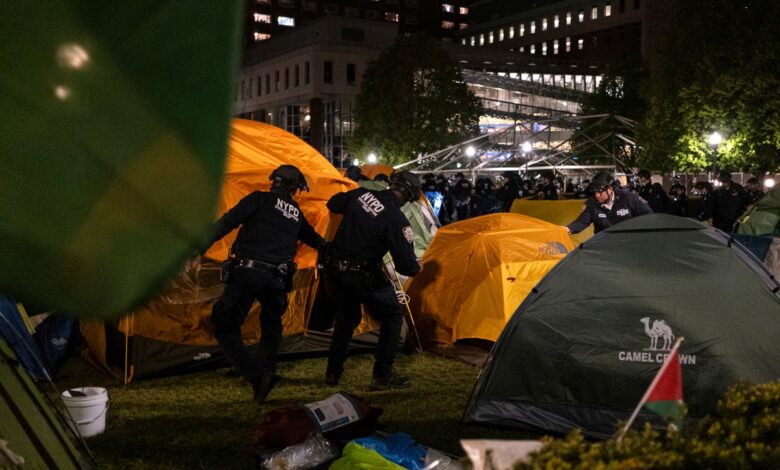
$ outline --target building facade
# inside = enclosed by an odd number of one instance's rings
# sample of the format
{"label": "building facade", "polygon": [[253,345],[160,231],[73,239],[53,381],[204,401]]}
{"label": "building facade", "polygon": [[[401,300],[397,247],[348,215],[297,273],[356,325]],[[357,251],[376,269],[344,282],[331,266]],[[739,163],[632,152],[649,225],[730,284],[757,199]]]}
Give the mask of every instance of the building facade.
{"label": "building facade", "polygon": [[237,80],[234,107],[235,117],[269,123],[293,133],[311,145],[337,166],[347,166],[350,159],[345,150],[347,140],[354,127],[353,108],[367,64],[393,43],[398,34],[398,24],[332,16],[313,21],[288,33],[263,42],[245,54],[244,61]]}
{"label": "building facade", "polygon": [[452,40],[458,31],[468,27],[468,0],[248,0],[245,28],[244,44],[246,48],[251,48],[263,41],[287,32],[324,16],[340,16],[396,24],[401,33],[425,32],[435,37]]}
{"label": "building facade", "polygon": [[459,32],[458,42],[463,45],[474,47],[499,48],[513,52],[519,56],[552,59],[575,60],[597,64],[601,67],[622,62],[627,59],[640,56],[643,51],[642,23],[646,20],[643,5],[651,0],[574,0],[565,1],[523,0],[475,0],[469,4],[471,25],[465,30]]}

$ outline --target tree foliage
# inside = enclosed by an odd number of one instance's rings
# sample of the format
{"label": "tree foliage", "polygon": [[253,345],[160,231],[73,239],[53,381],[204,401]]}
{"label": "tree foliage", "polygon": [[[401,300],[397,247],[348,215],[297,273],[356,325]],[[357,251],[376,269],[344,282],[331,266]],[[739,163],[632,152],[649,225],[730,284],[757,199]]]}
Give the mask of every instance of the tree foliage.
{"label": "tree foliage", "polygon": [[[644,166],[661,170],[697,171],[714,168],[756,172],[780,170],[780,47],[780,30],[775,23],[780,15],[780,2],[773,0],[687,0],[683,2],[666,2],[674,11],[658,49],[658,60],[652,64],[652,75],[647,88],[648,111],[641,123],[638,138],[645,150],[643,157]],[[714,131],[720,132],[726,138],[715,154],[707,143],[707,136]]]}
{"label": "tree foliage", "polygon": [[479,99],[468,89],[457,66],[435,40],[423,35],[401,36],[395,44],[370,63],[364,75],[360,93],[356,101],[355,118],[358,125],[349,144],[352,155],[363,156],[375,151],[386,163],[397,163],[409,160],[419,153],[426,153],[454,144],[479,133],[478,122],[481,108]]}

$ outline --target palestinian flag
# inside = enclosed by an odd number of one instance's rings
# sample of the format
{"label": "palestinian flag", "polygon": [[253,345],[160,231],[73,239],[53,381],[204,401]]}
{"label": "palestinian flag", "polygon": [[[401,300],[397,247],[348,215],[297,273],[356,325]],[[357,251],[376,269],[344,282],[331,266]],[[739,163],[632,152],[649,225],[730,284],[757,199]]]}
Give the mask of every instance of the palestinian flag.
{"label": "palestinian flag", "polygon": [[618,433],[616,440],[620,441],[630,427],[640,410],[644,406],[669,420],[678,430],[682,428],[684,415],[683,410],[683,394],[681,368],[678,350],[683,338],[678,338],[666,359],[626,424]]}
{"label": "palestinian flag", "polygon": [[681,429],[684,417],[683,410],[683,393],[681,369],[678,347],[681,341],[678,340],[645,394],[644,406],[664,417],[675,425],[677,429]]}

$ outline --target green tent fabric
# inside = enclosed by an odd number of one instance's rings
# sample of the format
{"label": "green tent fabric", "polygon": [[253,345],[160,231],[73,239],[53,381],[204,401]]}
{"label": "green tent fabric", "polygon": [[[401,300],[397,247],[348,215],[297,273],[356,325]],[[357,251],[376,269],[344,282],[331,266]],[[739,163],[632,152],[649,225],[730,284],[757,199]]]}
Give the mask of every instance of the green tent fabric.
{"label": "green tent fabric", "polygon": [[[430,215],[427,219],[423,211],[428,209],[421,207],[425,202],[422,198],[417,201],[404,204],[401,208],[403,213],[409,221],[414,233],[414,247],[415,255],[420,258],[432,241],[437,227],[438,221],[433,220],[434,217],[431,211],[427,211]],[[365,180],[359,182],[360,186],[370,190],[381,191],[388,189],[388,184],[384,182],[378,181]]]}
{"label": "green tent fabric", "polygon": [[0,462],[0,468],[10,468],[13,463],[21,464],[20,468],[74,469],[91,467],[73,444],[72,434],[56,414],[49,403],[36,387],[4,340],[0,337],[0,442]]}
{"label": "green tent fabric", "polygon": [[0,182],[0,289],[35,310],[69,311],[82,315],[108,317],[129,311],[153,293],[202,244],[213,221],[223,172],[242,28],[243,1],[232,0],[197,6],[185,0],[141,0],[129,2],[103,2],[96,0],[53,0],[44,2],[4,2],[0,9],[2,79],[0,83]]}
{"label": "green tent fabric", "polygon": [[758,201],[750,211],[740,218],[738,233],[746,235],[771,235],[776,233],[780,233],[780,186],[767,192],[763,198]]}
{"label": "green tent fabric", "polygon": [[[683,375],[684,400],[692,418],[700,418],[712,410],[727,386],[739,381],[759,383],[780,379],[780,286],[746,249],[721,232],[692,220],[664,214],[654,214],[627,220],[591,238],[557,264],[523,301],[501,334],[479,378],[465,414],[466,422],[488,423],[563,433],[578,427],[591,436],[606,438],[614,433],[618,420],[626,420],[645,392],[677,336],[686,338],[680,349]],[[662,425],[653,414],[640,413],[639,426],[643,420]]]}

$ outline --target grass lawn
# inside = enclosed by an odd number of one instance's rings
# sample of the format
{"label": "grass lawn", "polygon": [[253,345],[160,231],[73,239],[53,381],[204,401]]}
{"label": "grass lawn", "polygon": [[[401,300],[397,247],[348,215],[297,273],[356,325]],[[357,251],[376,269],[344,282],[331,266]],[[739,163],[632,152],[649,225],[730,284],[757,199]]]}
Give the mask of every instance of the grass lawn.
{"label": "grass lawn", "polygon": [[427,353],[409,355],[401,354],[395,364],[398,371],[411,377],[413,385],[410,389],[370,393],[367,388],[371,375],[372,355],[351,356],[339,387],[329,387],[324,384],[325,357],[281,362],[279,371],[283,378],[261,408],[254,405],[250,388],[239,379],[224,376],[227,369],[164,378],[140,380],[123,387],[117,379],[86,364],[79,358],[71,359],[62,370],[57,384],[60,390],[82,386],[98,386],[108,388],[111,398],[106,432],[86,440],[100,468],[163,468],[167,469],[218,468],[250,468],[254,462],[249,441],[255,424],[263,412],[290,403],[306,403],[324,399],[340,389],[367,398],[369,404],[385,409],[379,421],[384,432],[407,432],[418,442],[459,456],[463,454],[458,442],[461,437],[510,438],[530,438],[527,434],[470,426],[461,428],[459,421],[480,369],[464,363]]}

